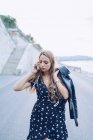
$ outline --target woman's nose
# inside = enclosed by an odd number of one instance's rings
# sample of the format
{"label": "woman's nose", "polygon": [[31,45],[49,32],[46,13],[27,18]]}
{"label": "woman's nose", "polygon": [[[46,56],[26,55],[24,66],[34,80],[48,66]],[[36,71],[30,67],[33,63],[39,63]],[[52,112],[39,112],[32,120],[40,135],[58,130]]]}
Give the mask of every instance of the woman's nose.
{"label": "woman's nose", "polygon": [[44,63],[42,63],[42,66],[44,66]]}
{"label": "woman's nose", "polygon": [[43,61],[41,65],[43,68],[44,64]]}

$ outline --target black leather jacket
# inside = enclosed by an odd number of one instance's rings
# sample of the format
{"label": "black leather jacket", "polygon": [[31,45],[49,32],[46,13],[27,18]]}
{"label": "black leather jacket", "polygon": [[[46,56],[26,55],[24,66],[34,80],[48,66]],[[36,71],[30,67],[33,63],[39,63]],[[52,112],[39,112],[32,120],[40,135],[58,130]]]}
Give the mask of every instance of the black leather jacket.
{"label": "black leather jacket", "polygon": [[72,80],[70,76],[69,77],[70,71],[64,66],[58,68],[55,70],[59,70],[59,71],[58,75],[68,90],[69,94],[68,103],[69,103],[69,107],[70,119],[74,119],[75,121],[75,125],[78,126],[78,120],[77,122],[78,115],[77,102],[75,92],[75,87]]}

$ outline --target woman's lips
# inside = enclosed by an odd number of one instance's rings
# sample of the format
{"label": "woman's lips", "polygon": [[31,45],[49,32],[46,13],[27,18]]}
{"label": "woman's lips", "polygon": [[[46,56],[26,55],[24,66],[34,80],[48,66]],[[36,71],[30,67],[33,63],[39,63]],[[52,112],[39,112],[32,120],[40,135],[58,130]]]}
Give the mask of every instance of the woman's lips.
{"label": "woman's lips", "polygon": [[41,70],[45,70],[45,68],[41,68]]}

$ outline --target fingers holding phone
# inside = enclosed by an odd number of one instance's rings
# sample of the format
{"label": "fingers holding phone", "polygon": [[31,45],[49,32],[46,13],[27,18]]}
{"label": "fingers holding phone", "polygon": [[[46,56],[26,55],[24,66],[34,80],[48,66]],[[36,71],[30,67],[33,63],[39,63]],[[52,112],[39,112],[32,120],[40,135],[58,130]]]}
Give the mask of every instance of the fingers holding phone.
{"label": "fingers holding phone", "polygon": [[37,72],[38,71],[40,70],[39,63],[39,62],[38,62],[34,64],[34,68]]}

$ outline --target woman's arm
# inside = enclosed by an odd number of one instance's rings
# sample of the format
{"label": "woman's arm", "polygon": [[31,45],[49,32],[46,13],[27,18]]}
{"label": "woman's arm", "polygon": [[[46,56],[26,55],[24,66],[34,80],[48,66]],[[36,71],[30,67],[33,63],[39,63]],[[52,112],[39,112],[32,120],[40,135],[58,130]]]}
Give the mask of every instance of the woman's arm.
{"label": "woman's arm", "polygon": [[14,84],[13,89],[16,91],[21,91],[31,86],[31,83],[27,81],[31,80],[30,79],[32,74],[33,73],[29,72],[26,74],[19,80]]}
{"label": "woman's arm", "polygon": [[68,91],[64,84],[62,84],[62,83],[58,77],[57,76],[58,72],[57,70],[54,74],[54,81],[56,84],[61,94],[64,98],[64,99],[68,99],[69,96]]}

